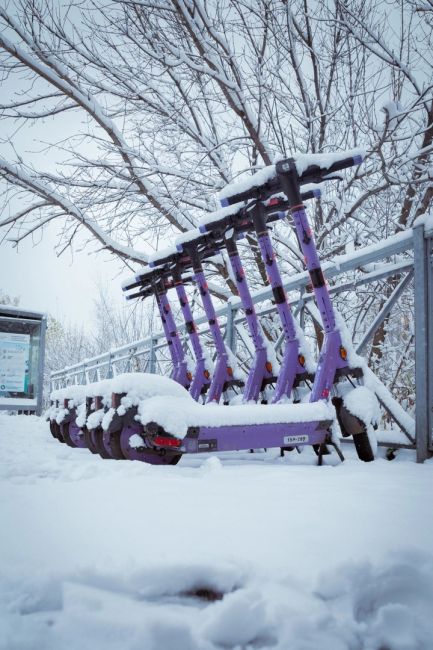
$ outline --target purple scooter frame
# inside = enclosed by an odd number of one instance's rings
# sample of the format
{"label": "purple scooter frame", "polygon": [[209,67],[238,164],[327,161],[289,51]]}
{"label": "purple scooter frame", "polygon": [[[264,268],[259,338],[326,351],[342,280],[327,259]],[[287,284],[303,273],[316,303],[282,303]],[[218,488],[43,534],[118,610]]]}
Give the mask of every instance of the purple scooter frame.
{"label": "purple scooter frame", "polygon": [[[181,450],[185,453],[200,453],[204,451],[237,451],[264,447],[271,448],[287,448],[287,446],[315,445],[323,447],[325,443],[332,444],[327,429],[332,424],[331,420],[292,423],[274,422],[266,424],[232,425],[210,427],[204,426],[199,428],[198,437],[194,432],[188,433],[182,442]],[[324,453],[322,448],[320,454]]]}
{"label": "purple scooter frame", "polygon": [[222,394],[229,386],[242,384],[234,378],[233,372],[221,330],[217,319],[215,310],[204,273],[200,259],[195,249],[191,246],[191,250],[188,251],[192,261],[194,280],[199,290],[203,307],[208,321],[212,338],[216,349],[217,357],[211,382],[207,396],[206,402],[219,402]]}
{"label": "purple scooter frame", "polygon": [[315,402],[321,399],[328,399],[338,371],[349,367],[347,361],[347,353],[342,343],[340,331],[336,327],[335,313],[321,266],[314,239],[303,202],[301,196],[295,160],[291,159],[287,161],[282,161],[276,165],[276,171],[283,190],[291,204],[291,211],[298,238],[305,260],[306,266],[310,276],[316,303],[320,312],[324,331],[324,338],[312,390],[310,397],[310,402]]}
{"label": "purple scooter frame", "polygon": [[272,289],[274,299],[281,322],[286,343],[281,369],[278,378],[272,403],[276,403],[285,396],[289,397],[296,383],[305,379],[308,375],[305,368],[305,357],[299,339],[295,321],[283,287],[283,284],[276,260],[271,240],[268,233],[266,222],[266,212],[263,204],[257,200],[251,210],[252,219],[257,236],[261,256],[266,268],[269,283]]}
{"label": "purple scooter frame", "polygon": [[154,291],[161,318],[162,323],[173,365],[171,374],[171,378],[187,388],[189,388],[192,378],[191,374],[188,370],[187,363],[182,344],[180,340],[176,325],[162,280],[154,284]]}
{"label": "purple scooter frame", "polygon": [[172,273],[173,280],[185,323],[186,330],[188,334],[196,360],[196,364],[191,385],[189,391],[192,397],[197,401],[201,395],[206,393],[211,383],[211,374],[207,366],[207,360],[202,347],[188,299],[180,270],[175,268]]}
{"label": "purple scooter frame", "polygon": [[261,392],[265,387],[266,384],[272,383],[278,380],[274,377],[272,364],[268,359],[268,355],[263,336],[245,276],[245,274],[236,243],[236,234],[234,231],[231,237],[225,237],[225,243],[236,284],[245,314],[246,321],[255,350],[254,358],[251,366],[249,372],[243,395],[243,402],[257,401]]}

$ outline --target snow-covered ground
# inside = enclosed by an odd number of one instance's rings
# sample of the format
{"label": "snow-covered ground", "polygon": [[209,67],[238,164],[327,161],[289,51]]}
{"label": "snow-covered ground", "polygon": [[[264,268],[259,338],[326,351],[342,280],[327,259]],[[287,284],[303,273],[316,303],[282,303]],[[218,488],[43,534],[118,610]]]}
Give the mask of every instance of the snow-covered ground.
{"label": "snow-covered ground", "polygon": [[325,467],[317,467],[311,450],[280,459],[275,452],[182,458],[178,466],[158,467],[133,462],[101,460],[85,450],[71,449],[51,438],[47,423],[35,417],[1,415],[0,424],[0,650],[212,650],[216,648],[272,648],[284,650],[427,650],[433,647],[433,517],[430,498],[433,493],[433,462],[416,465],[411,452],[400,452],[392,463],[382,459],[367,465],[356,460],[349,444],[343,450],[348,458],[343,465],[328,457]]}

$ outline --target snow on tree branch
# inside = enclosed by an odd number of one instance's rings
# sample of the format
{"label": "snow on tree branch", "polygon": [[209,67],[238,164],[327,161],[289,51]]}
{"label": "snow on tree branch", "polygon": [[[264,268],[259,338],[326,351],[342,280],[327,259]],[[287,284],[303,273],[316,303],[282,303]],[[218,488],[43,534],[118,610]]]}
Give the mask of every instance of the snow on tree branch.
{"label": "snow on tree branch", "polygon": [[[58,193],[39,181],[37,178],[32,177],[23,170],[15,166],[0,158],[0,174],[3,175],[8,182],[15,183],[21,187],[34,193],[44,199],[44,202],[34,205],[29,209],[6,219],[2,222],[0,222],[0,226],[6,225],[21,218],[26,214],[35,209],[48,205],[59,207],[64,215],[71,217],[84,226],[103,246],[106,249],[122,258],[139,263],[147,263],[148,258],[146,254],[141,254],[115,241],[103,231],[93,219],[86,216],[80,209],[75,206],[65,197],[60,196]],[[42,221],[38,227],[42,227],[45,221]]]}

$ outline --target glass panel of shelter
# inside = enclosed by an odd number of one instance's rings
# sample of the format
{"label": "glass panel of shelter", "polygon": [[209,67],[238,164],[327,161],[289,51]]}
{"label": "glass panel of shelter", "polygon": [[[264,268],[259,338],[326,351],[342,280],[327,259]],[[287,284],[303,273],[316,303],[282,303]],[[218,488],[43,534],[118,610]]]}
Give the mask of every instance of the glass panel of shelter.
{"label": "glass panel of shelter", "polygon": [[9,319],[2,317],[0,321],[0,397],[36,399],[38,392],[39,374],[38,370],[39,362],[39,351],[41,332],[41,322],[13,318]]}

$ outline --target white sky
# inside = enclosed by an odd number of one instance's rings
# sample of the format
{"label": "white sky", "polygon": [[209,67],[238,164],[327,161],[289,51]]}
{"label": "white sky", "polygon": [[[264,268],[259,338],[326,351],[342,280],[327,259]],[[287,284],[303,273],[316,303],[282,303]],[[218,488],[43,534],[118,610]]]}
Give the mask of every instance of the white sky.
{"label": "white sky", "polygon": [[[108,285],[110,297],[127,310],[133,308],[124,300],[121,288],[122,278],[130,277],[133,273],[124,267],[120,277],[118,272],[123,268],[120,262],[107,252],[92,253],[92,245],[87,245],[84,251],[80,251],[84,242],[89,240],[89,234],[84,231],[74,239],[73,251],[67,250],[58,258],[54,248],[58,240],[57,233],[63,222],[59,220],[51,224],[19,244],[18,250],[9,242],[0,240],[0,288],[7,294],[20,297],[20,306],[50,313],[55,317],[79,324],[87,325],[92,316],[93,306],[92,301],[97,286],[103,284]],[[51,153],[47,148],[47,142],[55,142],[82,130],[83,113],[78,112],[63,113],[62,119],[52,118],[41,120],[17,130],[18,123],[11,120],[2,120],[0,136],[0,156],[15,164],[18,155],[38,169],[54,173],[58,170],[59,152]],[[3,83],[1,88],[2,102],[12,101],[14,93],[21,90],[19,80]],[[17,202],[13,209],[18,210],[24,206]]]}
{"label": "white sky", "polygon": [[[72,254],[67,250],[59,259],[54,251],[56,238],[55,227],[46,230],[40,243],[35,244],[29,239],[20,244],[18,251],[7,243],[0,244],[0,287],[8,294],[20,297],[20,306],[50,313],[57,318],[87,326],[92,317],[93,307],[93,296],[98,285],[108,285],[111,297],[120,305],[127,307],[123,300],[119,270],[119,264],[112,259],[108,253],[90,254],[86,251]],[[131,276],[131,271],[125,270],[122,277]]]}

